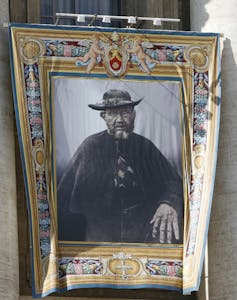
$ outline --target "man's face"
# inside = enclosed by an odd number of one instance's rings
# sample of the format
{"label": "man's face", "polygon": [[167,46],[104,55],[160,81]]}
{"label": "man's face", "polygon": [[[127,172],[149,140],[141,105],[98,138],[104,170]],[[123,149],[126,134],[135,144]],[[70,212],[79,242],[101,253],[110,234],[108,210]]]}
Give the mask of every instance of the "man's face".
{"label": "man's face", "polygon": [[108,129],[108,133],[113,135],[117,139],[127,139],[129,134],[133,131],[134,127],[134,122],[136,113],[135,112],[133,108],[129,107],[128,108],[124,108],[108,109],[104,112],[101,113],[101,117],[105,120]]}

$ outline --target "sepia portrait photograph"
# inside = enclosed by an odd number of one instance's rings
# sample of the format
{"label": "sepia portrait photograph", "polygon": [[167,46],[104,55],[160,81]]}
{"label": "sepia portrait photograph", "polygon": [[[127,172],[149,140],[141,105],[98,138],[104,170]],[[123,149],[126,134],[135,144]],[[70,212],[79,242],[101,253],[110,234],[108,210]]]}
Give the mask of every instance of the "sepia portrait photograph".
{"label": "sepia portrait photograph", "polygon": [[183,237],[183,212],[184,206],[183,193],[182,144],[181,91],[180,84],[176,82],[157,80],[135,80],[89,79],[74,77],[56,77],[54,81],[54,122],[56,175],[57,191],[58,233],[58,240],[63,241],[91,242],[102,243],[132,243],[181,244]]}

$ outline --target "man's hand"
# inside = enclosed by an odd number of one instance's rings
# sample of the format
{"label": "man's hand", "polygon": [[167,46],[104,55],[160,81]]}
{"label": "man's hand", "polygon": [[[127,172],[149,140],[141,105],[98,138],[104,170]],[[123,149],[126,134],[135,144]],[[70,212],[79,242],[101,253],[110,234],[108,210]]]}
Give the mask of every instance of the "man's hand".
{"label": "man's hand", "polygon": [[172,238],[173,232],[176,239],[177,241],[179,238],[179,233],[178,218],[176,210],[171,206],[165,203],[164,203],[159,206],[149,224],[153,224],[152,235],[153,239],[157,236],[158,226],[159,228],[159,242],[164,244],[167,240],[167,244],[172,242]]}

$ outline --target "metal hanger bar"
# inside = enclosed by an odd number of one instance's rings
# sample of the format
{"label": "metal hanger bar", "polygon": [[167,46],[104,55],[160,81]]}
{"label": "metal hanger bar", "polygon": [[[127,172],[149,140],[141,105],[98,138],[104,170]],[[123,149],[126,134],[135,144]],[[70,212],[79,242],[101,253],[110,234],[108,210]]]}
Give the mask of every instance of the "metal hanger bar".
{"label": "metal hanger bar", "polygon": [[123,20],[128,20],[132,18],[135,18],[136,20],[140,20],[147,21],[145,20],[152,21],[157,20],[167,22],[165,21],[172,22],[180,22],[180,19],[167,18],[149,17],[145,17],[127,16],[123,16],[105,15],[99,15],[85,14],[81,14],[63,13],[56,13],[56,17],[69,18],[77,18],[81,16],[81,17],[90,18],[96,16],[97,19],[110,18],[110,19]]}
{"label": "metal hanger bar", "polygon": [[[67,15],[66,17],[68,17],[68,15],[72,16],[73,18],[77,18],[78,16],[78,14],[68,14],[60,13],[56,13],[56,17],[60,18],[62,14],[64,16]],[[112,19],[116,19],[116,17],[119,17],[121,19],[126,19],[130,18],[126,16],[107,16],[109,17]],[[9,27],[9,23],[7,22],[3,22],[5,23],[2,23],[3,28],[7,28]],[[154,18],[144,17],[145,18],[151,20],[157,19],[163,21],[164,18]],[[92,18],[96,15],[85,15],[81,14],[81,16],[86,16],[87,18],[87,16]],[[220,33],[220,37],[222,38],[226,37],[224,35],[224,33]],[[136,19],[141,20],[143,20],[140,18],[144,18],[143,17],[139,17]],[[172,20],[170,19],[165,18],[166,21]],[[108,15],[103,15],[103,17],[108,17],[106,16]],[[178,19],[171,19],[174,20],[180,20]],[[180,22],[178,21],[173,21],[176,22]]]}

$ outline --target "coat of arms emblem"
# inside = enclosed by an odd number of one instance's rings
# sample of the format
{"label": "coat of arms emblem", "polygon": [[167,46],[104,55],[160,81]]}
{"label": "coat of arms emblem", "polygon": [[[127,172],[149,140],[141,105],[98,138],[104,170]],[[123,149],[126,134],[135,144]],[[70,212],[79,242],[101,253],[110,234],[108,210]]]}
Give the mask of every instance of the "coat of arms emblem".
{"label": "coat of arms emblem", "polygon": [[[141,71],[150,75],[152,70],[159,62],[155,52],[151,43],[145,42],[137,38],[133,40],[129,39],[127,36],[123,36],[117,33],[118,32],[114,32],[109,36],[92,36],[91,40],[86,40],[80,41],[80,50],[85,52],[83,56],[77,57],[76,65],[79,67],[82,66],[86,66],[86,73],[91,73],[96,66],[104,66],[105,69],[109,76],[116,77],[122,77],[127,73],[129,64],[128,65],[129,60],[131,64],[136,65]],[[151,47],[150,51],[146,50]]]}
{"label": "coat of arms emblem", "polygon": [[114,32],[111,36],[109,42],[103,44],[104,52],[104,65],[107,71],[110,76],[122,76],[126,73],[127,69],[127,66],[129,58],[129,54],[126,50],[126,40],[121,39],[121,38],[118,33]]}

